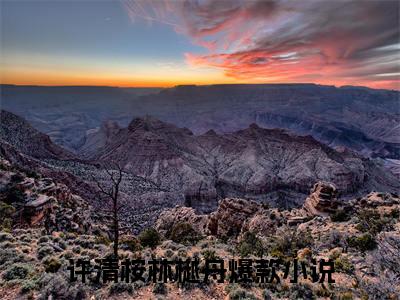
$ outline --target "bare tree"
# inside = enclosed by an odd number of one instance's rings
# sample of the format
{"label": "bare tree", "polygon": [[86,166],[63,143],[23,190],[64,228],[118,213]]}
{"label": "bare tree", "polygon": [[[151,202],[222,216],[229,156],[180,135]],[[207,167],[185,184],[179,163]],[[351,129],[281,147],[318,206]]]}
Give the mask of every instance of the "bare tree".
{"label": "bare tree", "polygon": [[105,166],[104,169],[109,177],[111,185],[104,185],[99,182],[100,181],[93,176],[92,175],[92,179],[96,184],[101,193],[111,202],[111,210],[108,210],[111,214],[113,233],[114,231],[114,238],[113,253],[116,258],[118,258],[119,232],[119,212],[122,207],[119,202],[119,198],[120,186],[123,176],[123,170],[121,166],[117,163],[112,163],[110,167]]}

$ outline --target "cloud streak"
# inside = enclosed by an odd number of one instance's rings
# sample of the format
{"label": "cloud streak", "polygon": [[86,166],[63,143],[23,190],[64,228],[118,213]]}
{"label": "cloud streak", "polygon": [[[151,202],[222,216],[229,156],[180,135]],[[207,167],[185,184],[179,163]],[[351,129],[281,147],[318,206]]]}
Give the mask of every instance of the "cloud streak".
{"label": "cloud streak", "polygon": [[188,36],[195,43],[206,48],[206,54],[185,53],[186,61],[193,66],[211,66],[222,70],[226,76],[245,82],[300,82],[311,81],[320,83],[341,85],[348,84],[399,89],[400,62],[399,19],[399,1],[293,1],[289,0],[271,1],[260,0],[228,1],[158,1],[126,0],[124,4],[132,20],[144,19],[150,22],[161,22],[174,27],[177,32]]}

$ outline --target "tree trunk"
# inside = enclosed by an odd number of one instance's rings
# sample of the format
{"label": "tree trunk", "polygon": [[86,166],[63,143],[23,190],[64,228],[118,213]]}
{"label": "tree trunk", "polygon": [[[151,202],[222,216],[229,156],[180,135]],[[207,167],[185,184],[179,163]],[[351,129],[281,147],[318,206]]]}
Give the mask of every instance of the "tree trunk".
{"label": "tree trunk", "polygon": [[119,235],[119,225],[117,211],[117,199],[114,199],[113,204],[113,210],[114,228],[114,254],[115,258],[118,258],[118,253]]}

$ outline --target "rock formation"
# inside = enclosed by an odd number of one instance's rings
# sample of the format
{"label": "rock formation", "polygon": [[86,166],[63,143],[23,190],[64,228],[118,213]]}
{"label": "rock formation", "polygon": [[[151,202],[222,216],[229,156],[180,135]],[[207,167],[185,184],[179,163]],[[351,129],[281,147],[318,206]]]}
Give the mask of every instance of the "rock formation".
{"label": "rock formation", "polygon": [[228,134],[217,134],[213,132],[197,136],[187,129],[177,127],[150,117],[134,119],[128,127],[118,130],[117,134],[109,138],[105,146],[91,155],[90,159],[94,161],[115,161],[121,164],[127,172],[155,182],[161,188],[183,194],[187,205],[207,213],[216,209],[218,200],[228,197],[236,197],[256,200],[287,208],[301,205],[313,184],[322,180],[332,182],[342,194],[353,194],[361,190],[370,190],[375,187],[392,192],[399,184],[395,178],[379,166],[349,151],[338,152],[318,142],[309,136],[297,136],[282,130],[261,128],[255,124],[246,129]]}
{"label": "rock formation", "polygon": [[68,159],[74,158],[73,154],[58,146],[53,143],[48,136],[36,130],[26,121],[20,117],[6,111],[2,110],[0,112],[0,140],[4,140],[13,146],[22,153],[36,158],[43,159],[47,158]]}
{"label": "rock formation", "polygon": [[303,206],[304,209],[309,216],[321,215],[325,216],[333,212],[338,208],[339,204],[337,200],[337,190],[334,184],[325,182],[317,182],[311,190],[311,193],[309,197],[307,197]]}
{"label": "rock formation", "polygon": [[[89,134],[103,122],[112,119],[125,126],[135,116],[142,116],[150,114],[161,120],[175,124],[180,127],[187,127],[196,134],[201,134],[211,129],[217,132],[232,132],[248,127],[252,122],[267,128],[283,128],[302,135],[311,135],[316,139],[332,147],[343,146],[365,155],[392,158],[399,158],[399,128],[400,118],[398,112],[399,92],[349,86],[339,87],[310,84],[262,84],[236,85],[180,86],[161,90],[132,88],[92,87],[63,87],[23,86],[1,85],[2,107],[24,117],[39,130],[49,135],[57,144],[76,149],[83,147],[88,150],[84,135]],[[146,96],[136,97],[140,94],[152,94]]]}
{"label": "rock formation", "polygon": [[164,210],[160,215],[155,224],[155,227],[161,234],[166,235],[173,226],[180,223],[189,223],[197,232],[202,234],[206,233],[207,229],[207,215],[201,215],[197,214],[193,208],[188,207],[176,206],[176,207],[168,210]]}
{"label": "rock formation", "polygon": [[220,237],[233,237],[238,235],[241,231],[244,222],[248,219],[255,215],[256,212],[260,210],[260,205],[253,201],[248,201],[241,199],[224,199],[219,202],[218,209],[214,212],[210,214],[207,227],[210,234]]}

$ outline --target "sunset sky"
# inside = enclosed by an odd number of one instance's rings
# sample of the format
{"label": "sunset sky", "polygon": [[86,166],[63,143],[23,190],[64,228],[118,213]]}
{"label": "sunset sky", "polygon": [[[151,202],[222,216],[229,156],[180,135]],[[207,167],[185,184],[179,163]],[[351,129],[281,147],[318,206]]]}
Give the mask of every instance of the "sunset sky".
{"label": "sunset sky", "polygon": [[400,89],[399,1],[334,1],[294,1],[290,0],[272,1],[177,1],[125,0],[39,1],[1,0],[1,82],[13,84],[58,85],[158,86],[171,86],[181,84],[309,82],[334,85],[361,85],[379,88]]}

